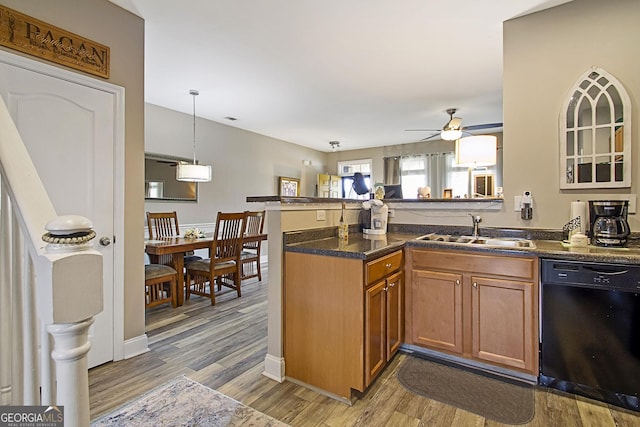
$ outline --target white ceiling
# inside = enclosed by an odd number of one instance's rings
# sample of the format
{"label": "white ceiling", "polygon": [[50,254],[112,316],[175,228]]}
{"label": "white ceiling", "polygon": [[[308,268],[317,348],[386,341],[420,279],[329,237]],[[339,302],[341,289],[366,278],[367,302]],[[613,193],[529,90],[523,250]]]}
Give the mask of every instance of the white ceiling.
{"label": "white ceiling", "polygon": [[[201,92],[196,101],[197,116],[323,151],[330,151],[329,141],[339,140],[341,150],[408,143],[430,136],[433,132],[406,132],[405,129],[440,129],[447,121],[446,108],[455,107],[466,125],[502,122],[502,22],[511,18],[565,3],[570,0],[264,0],[110,0],[145,19],[145,102],[192,114],[192,98],[188,90],[197,89]],[[226,120],[229,115],[238,121]]]}

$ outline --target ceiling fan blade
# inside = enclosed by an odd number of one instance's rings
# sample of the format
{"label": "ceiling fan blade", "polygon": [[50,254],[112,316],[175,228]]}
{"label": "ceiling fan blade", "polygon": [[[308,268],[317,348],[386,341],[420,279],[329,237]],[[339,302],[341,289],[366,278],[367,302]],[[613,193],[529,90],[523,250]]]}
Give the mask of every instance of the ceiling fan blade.
{"label": "ceiling fan blade", "polygon": [[433,134],[429,136],[418,141],[419,142],[425,141],[440,135],[440,132]]}
{"label": "ceiling fan blade", "polygon": [[463,131],[478,130],[486,129],[499,128],[503,127],[503,123],[488,123],[486,124],[482,124],[476,125],[466,126],[462,128]]}

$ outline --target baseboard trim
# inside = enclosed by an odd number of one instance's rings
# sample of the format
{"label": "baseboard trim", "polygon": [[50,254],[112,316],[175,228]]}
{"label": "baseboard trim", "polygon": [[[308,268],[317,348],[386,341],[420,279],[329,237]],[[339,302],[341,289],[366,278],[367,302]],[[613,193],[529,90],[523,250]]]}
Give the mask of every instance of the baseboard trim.
{"label": "baseboard trim", "polygon": [[267,377],[280,383],[284,382],[285,378],[284,371],[285,373],[285,363],[284,358],[274,356],[267,354],[265,358],[263,375]]}
{"label": "baseboard trim", "polygon": [[142,334],[141,336],[135,337],[124,342],[124,359],[127,359],[145,353],[149,351],[148,344],[148,338],[146,334]]}

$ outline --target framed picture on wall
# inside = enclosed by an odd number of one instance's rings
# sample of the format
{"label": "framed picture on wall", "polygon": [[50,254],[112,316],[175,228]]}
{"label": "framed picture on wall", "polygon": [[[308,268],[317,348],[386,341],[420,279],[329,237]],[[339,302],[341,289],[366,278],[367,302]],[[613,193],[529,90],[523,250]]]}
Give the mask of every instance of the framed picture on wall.
{"label": "framed picture on wall", "polygon": [[300,188],[300,179],[296,178],[283,177],[279,177],[279,196],[294,197],[299,196]]}

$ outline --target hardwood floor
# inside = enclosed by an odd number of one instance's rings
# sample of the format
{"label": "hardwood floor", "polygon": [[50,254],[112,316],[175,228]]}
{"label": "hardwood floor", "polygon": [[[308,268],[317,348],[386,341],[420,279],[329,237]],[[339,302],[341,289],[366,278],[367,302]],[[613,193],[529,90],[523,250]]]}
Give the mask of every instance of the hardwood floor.
{"label": "hardwood floor", "polygon": [[[226,288],[216,298],[216,305],[212,307],[209,299],[195,296],[183,306],[175,309],[168,305],[148,309],[146,315],[150,352],[127,360],[107,364],[91,369],[89,375],[91,415],[93,419],[178,376],[184,375],[240,401],[249,406],[293,426],[315,426],[332,427],[355,426],[495,426],[503,425],[471,413],[409,392],[397,381],[396,374],[407,355],[400,353],[365,393],[350,407],[288,381],[280,384],[261,375],[266,351],[267,289],[268,271],[264,268],[262,283],[255,279],[244,282],[242,298],[237,299],[235,291]],[[556,426],[640,426],[640,414],[587,399],[538,387],[535,394],[535,418],[525,426],[543,427]]]}

